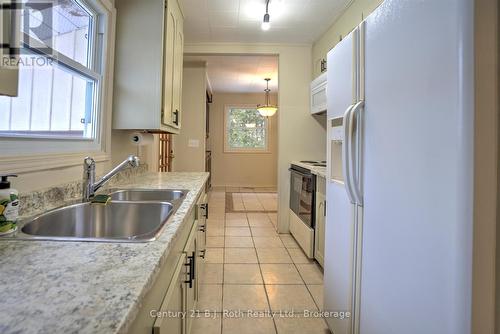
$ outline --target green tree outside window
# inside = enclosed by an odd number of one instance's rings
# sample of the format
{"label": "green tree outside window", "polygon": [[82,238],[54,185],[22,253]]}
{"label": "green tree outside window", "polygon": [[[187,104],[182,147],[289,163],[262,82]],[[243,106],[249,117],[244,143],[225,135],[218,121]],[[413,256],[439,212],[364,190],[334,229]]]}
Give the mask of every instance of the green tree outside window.
{"label": "green tree outside window", "polygon": [[229,108],[226,120],[227,138],[226,138],[228,148],[232,150],[267,150],[267,118],[260,115],[256,108]]}

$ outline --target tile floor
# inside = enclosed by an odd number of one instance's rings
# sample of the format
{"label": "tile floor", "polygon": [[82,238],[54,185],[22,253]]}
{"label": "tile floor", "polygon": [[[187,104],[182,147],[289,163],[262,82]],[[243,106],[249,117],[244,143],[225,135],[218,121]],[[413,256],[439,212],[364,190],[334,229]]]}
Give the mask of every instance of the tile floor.
{"label": "tile floor", "polygon": [[[323,276],[320,267],[313,261],[308,260],[290,234],[277,234],[275,229],[276,213],[225,212],[225,188],[216,188],[209,195],[210,216],[207,222],[207,246],[205,270],[200,286],[200,297],[197,308],[202,316],[194,320],[191,334],[244,334],[248,333],[255,334],[314,334],[329,333],[325,322],[322,318],[304,317],[304,310],[315,311],[322,309]],[[270,312],[277,312],[273,317]]]}
{"label": "tile floor", "polygon": [[232,210],[237,212],[248,211],[277,211],[277,195],[275,192],[271,192],[265,191],[267,188],[262,191],[261,188],[256,188],[254,192],[243,191],[249,188],[241,188],[241,192],[231,192],[232,206]]}

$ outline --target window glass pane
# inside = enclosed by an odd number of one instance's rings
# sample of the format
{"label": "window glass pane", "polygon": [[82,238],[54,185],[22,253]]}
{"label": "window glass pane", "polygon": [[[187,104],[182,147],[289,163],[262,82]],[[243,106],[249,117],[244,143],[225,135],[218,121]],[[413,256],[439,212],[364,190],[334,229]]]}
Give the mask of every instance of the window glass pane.
{"label": "window glass pane", "polygon": [[228,111],[226,128],[227,132],[227,142],[229,149],[242,150],[263,150],[267,149],[267,118],[261,116],[256,109],[246,108],[230,108]]}
{"label": "window glass pane", "polygon": [[[30,2],[26,2],[21,21],[21,28],[22,32],[44,45],[47,49],[52,49],[80,63],[85,66],[89,66],[90,60],[88,56],[90,48],[91,38],[91,26],[93,17],[81,6],[76,2],[72,0],[63,0],[49,1]],[[23,40],[26,44],[27,40],[23,36]],[[28,45],[33,46],[29,42]]]}
{"label": "window glass pane", "polygon": [[4,96],[0,96],[0,131],[4,134],[16,134],[27,133],[54,136],[64,136],[86,138],[93,138],[92,124],[94,117],[94,97],[96,83],[55,63],[51,64],[47,62],[44,66],[36,66],[24,65],[20,67],[20,77],[19,96],[14,98]]}

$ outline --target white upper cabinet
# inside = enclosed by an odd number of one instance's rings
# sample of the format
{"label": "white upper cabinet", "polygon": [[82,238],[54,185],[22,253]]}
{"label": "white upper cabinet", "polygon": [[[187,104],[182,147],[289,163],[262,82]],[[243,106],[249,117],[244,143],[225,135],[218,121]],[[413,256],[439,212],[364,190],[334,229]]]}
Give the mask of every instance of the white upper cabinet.
{"label": "white upper cabinet", "polygon": [[0,5],[2,8],[0,11],[0,43],[3,45],[0,48],[0,95],[15,97],[18,93],[19,70],[17,66],[17,53],[11,51],[20,47],[20,18],[19,11],[10,9],[11,2],[4,0],[0,0]]}
{"label": "white upper cabinet", "polygon": [[113,129],[123,129],[146,130],[157,132],[178,133],[180,129],[182,108],[181,107],[183,54],[184,37],[183,32],[184,17],[177,0],[151,0],[147,1],[127,0],[116,1],[117,13],[117,22],[115,64],[113,122]]}
{"label": "white upper cabinet", "polygon": [[327,92],[326,94],[327,86],[327,73],[325,72],[319,76],[311,82],[311,91],[310,95],[311,113],[316,114],[324,112],[327,110]]}

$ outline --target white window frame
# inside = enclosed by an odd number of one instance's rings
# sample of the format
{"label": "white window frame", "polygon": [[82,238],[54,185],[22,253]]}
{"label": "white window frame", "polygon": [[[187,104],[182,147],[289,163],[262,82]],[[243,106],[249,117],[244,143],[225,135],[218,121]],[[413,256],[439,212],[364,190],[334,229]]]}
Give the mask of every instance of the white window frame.
{"label": "white window frame", "polygon": [[228,143],[228,131],[227,122],[229,113],[231,109],[239,109],[237,108],[246,109],[257,109],[257,106],[254,104],[230,104],[228,105],[224,105],[224,123],[223,127],[224,131],[223,137],[224,143],[224,153],[249,154],[267,154],[271,153],[270,142],[271,144],[271,135],[270,131],[269,131],[271,127],[272,117],[268,117],[266,120],[266,125],[265,129],[266,133],[266,143],[265,148],[261,149],[257,148],[231,148]]}
{"label": "white window frame", "polygon": [[88,75],[99,75],[98,86],[98,100],[95,121],[95,138],[70,138],[36,135],[27,137],[15,136],[0,136],[0,172],[25,172],[80,165],[84,156],[93,156],[96,161],[100,162],[110,160],[111,140],[112,86],[112,78],[114,63],[114,42],[116,15],[116,10],[110,0],[77,0],[89,8],[95,10],[95,14],[99,16],[94,29],[96,45],[89,52],[101,51],[93,57],[95,63],[93,67],[99,70],[100,74],[90,70],[86,67],[66,57],[65,61],[72,62],[72,67]]}

